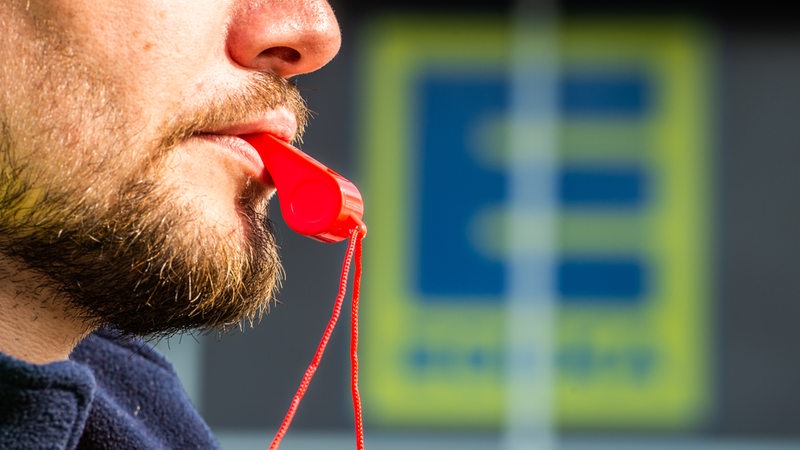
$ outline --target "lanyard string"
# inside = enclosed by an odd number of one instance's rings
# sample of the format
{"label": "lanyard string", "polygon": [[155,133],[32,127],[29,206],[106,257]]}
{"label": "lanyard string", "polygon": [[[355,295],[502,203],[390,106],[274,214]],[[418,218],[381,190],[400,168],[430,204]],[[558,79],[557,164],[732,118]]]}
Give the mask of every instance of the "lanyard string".
{"label": "lanyard string", "polygon": [[351,339],[350,346],[351,368],[351,391],[353,403],[354,415],[354,426],[357,450],[364,450],[364,433],[362,412],[360,395],[358,385],[358,339],[359,335],[358,326],[359,301],[362,266],[362,242],[364,235],[360,228],[353,231],[351,239],[356,241],[355,252],[355,268],[351,308]]}
{"label": "lanyard string", "polygon": [[364,450],[364,435],[361,402],[358,386],[358,359],[357,355],[358,339],[358,305],[362,267],[362,241],[365,235],[362,227],[357,227],[352,230],[340,277],[339,288],[332,314],[318,346],[315,354],[304,375],[287,412],[268,450],[277,450],[290,425],[302,399],[305,394],[321,360],[322,356],[340,315],[344,298],[346,294],[347,282],[352,260],[355,255],[355,269],[352,299],[351,332],[350,354],[351,358],[351,390],[353,401],[355,423],[356,445],[358,450]]}

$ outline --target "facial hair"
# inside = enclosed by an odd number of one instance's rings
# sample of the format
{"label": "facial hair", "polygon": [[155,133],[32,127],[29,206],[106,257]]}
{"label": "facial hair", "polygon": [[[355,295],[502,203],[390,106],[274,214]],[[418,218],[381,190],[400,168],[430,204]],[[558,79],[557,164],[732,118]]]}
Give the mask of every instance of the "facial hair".
{"label": "facial hair", "polygon": [[[0,109],[0,253],[40,275],[41,285],[60,293],[69,311],[92,327],[110,325],[123,332],[139,335],[165,335],[190,329],[225,329],[245,321],[258,321],[267,311],[283,274],[269,217],[265,188],[251,179],[242,188],[237,202],[239,214],[245,223],[246,237],[218,234],[198,221],[196,205],[187,204],[162,178],[165,158],[182,142],[200,132],[243,121],[257,113],[287,105],[296,114],[301,130],[308,112],[296,89],[284,79],[267,74],[255,74],[246,86],[194,110],[176,113],[143,149],[137,166],[113,183],[98,183],[103,195],[91,194],[90,180],[105,180],[118,168],[113,159],[101,156],[132,151],[123,147],[135,141],[134,137],[109,134],[88,144],[79,140],[58,143],[66,148],[61,151],[87,155],[102,154],[88,166],[65,172],[64,179],[42,181],[41,162],[32,160],[44,153],[31,148],[25,157]],[[95,111],[96,115],[114,119],[108,128],[118,133],[125,130],[122,111]],[[107,102],[89,102],[92,108],[114,108]],[[106,151],[76,147],[107,145]]]}

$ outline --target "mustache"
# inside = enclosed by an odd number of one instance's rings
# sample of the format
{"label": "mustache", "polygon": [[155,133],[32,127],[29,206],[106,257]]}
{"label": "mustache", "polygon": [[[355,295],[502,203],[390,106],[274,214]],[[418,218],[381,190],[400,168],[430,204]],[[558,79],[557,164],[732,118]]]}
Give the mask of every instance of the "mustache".
{"label": "mustache", "polygon": [[163,129],[157,146],[167,152],[184,140],[194,135],[249,120],[256,116],[281,107],[287,108],[295,117],[297,124],[297,132],[295,140],[301,142],[310,115],[310,111],[294,83],[271,72],[255,72],[248,83],[236,91],[210,101],[196,110],[182,113],[173,118]]}

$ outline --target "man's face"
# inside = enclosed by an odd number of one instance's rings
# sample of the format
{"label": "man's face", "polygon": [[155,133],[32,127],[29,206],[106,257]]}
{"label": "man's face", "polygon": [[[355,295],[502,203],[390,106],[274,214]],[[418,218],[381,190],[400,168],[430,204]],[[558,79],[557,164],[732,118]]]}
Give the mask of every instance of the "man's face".
{"label": "man's face", "polygon": [[265,310],[282,272],[266,215],[268,201],[275,188],[257,181],[263,167],[255,152],[236,135],[263,131],[291,141],[302,128],[306,117],[305,105],[285,78],[320,68],[338,51],[340,37],[335,19],[326,0],[177,0],[165,2],[148,0],[53,0],[0,1],[0,141],[0,253],[43,275],[41,282],[65,294],[71,309],[95,324],[110,323],[132,333],[158,333],[196,327],[220,327],[258,316]]}

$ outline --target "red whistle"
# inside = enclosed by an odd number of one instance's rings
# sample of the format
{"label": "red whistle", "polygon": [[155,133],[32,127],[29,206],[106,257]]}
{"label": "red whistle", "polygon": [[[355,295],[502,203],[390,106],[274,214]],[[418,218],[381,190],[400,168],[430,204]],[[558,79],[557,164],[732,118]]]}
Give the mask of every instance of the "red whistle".
{"label": "red whistle", "polygon": [[354,184],[293,146],[266,133],[240,136],[257,150],[271,179],[276,187],[282,214],[287,225],[296,232],[323,242],[338,242],[348,238],[352,230],[358,226],[365,235],[366,227],[362,221],[363,213],[363,201],[360,193]]}

